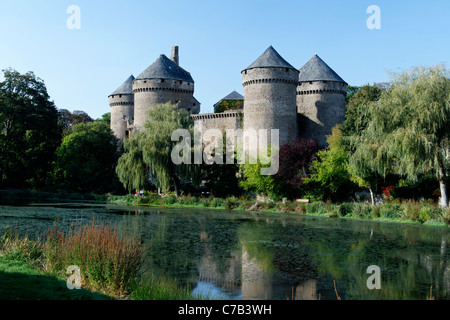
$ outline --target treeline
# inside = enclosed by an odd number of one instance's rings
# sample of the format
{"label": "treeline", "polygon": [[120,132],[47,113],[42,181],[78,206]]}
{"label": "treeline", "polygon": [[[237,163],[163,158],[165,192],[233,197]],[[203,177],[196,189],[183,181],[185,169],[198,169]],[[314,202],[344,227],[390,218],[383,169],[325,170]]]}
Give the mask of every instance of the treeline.
{"label": "treeline", "polygon": [[110,129],[110,114],[103,115],[101,119],[94,120],[86,113],[82,111],[71,112],[65,109],[57,109],[54,103],[50,98],[43,80],[39,78],[32,72],[23,74],[11,69],[3,70],[4,80],[0,84],[0,189],[12,188],[21,189],[31,189],[85,193],[123,192],[123,190],[114,172],[119,153],[117,149],[117,141]]}

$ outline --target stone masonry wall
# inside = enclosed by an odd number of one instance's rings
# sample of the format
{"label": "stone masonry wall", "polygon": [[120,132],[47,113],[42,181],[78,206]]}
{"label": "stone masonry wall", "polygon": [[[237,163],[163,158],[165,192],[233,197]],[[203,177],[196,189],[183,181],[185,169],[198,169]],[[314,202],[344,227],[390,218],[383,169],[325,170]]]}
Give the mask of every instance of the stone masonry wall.
{"label": "stone masonry wall", "polygon": [[134,102],[134,126],[136,131],[142,128],[147,118],[147,114],[152,105],[161,104],[169,102],[176,103],[180,103],[180,107],[190,111],[196,108],[193,96],[194,88],[194,83],[190,82],[167,79],[149,79],[145,80],[136,80],[133,82]]}
{"label": "stone masonry wall", "polygon": [[130,94],[126,94],[122,95],[113,95],[109,96],[109,100],[111,115],[111,128],[115,136],[119,139],[123,140],[127,136],[128,128],[128,121],[132,121],[134,117],[134,96]]}
{"label": "stone masonry wall", "polygon": [[297,91],[297,109],[299,114],[303,115],[300,119],[300,136],[307,139],[314,138],[318,140],[320,146],[326,146],[326,135],[330,135],[333,127],[345,120],[345,98],[347,91],[347,85],[341,82],[325,81],[315,81],[313,82],[303,82],[298,84]]}
{"label": "stone masonry wall", "polygon": [[[244,101],[244,130],[255,129],[257,133],[259,129],[279,129],[279,140],[280,146],[284,144],[293,142],[298,136],[296,97],[296,88],[298,81],[298,71],[290,68],[255,68],[243,71]],[[270,131],[269,133],[268,143],[270,143]]]}

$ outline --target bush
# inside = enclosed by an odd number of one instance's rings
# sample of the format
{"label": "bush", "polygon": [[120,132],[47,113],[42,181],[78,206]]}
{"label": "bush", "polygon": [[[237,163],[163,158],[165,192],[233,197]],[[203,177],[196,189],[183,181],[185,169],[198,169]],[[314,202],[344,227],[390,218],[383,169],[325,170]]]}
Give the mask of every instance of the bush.
{"label": "bush", "polygon": [[177,197],[173,195],[170,195],[164,198],[164,204],[169,205],[173,204],[177,202]]}
{"label": "bush", "polygon": [[372,205],[371,212],[370,214],[372,218],[379,218],[380,216],[380,209],[378,205]]}
{"label": "bush", "polygon": [[352,216],[356,218],[367,218],[371,216],[372,212],[372,206],[371,204],[363,203],[357,203],[353,204]]}
{"label": "bush", "polygon": [[76,229],[72,226],[66,234],[60,231],[57,225],[48,231],[44,252],[46,259],[46,269],[63,277],[68,266],[75,265],[79,267],[81,272],[82,283],[88,287],[97,290],[101,290],[112,294],[119,295],[128,291],[143,262],[144,252],[135,239],[130,237],[120,238],[113,226],[101,223],[96,225],[94,219],[91,224],[83,226],[79,225]]}
{"label": "bush", "polygon": [[227,197],[225,201],[225,209],[230,210],[231,210],[237,207],[239,203],[236,197],[234,196],[230,196],[232,197]]}
{"label": "bush", "polygon": [[448,225],[450,224],[450,206],[449,208],[443,209],[441,210],[440,217],[443,222]]}
{"label": "bush", "polygon": [[407,201],[401,204],[400,208],[398,213],[401,218],[405,220],[417,221],[419,218],[420,204],[410,200]]}
{"label": "bush", "polygon": [[380,206],[379,210],[380,216],[381,218],[392,219],[398,218],[399,216],[397,212],[398,212],[398,208],[399,206],[397,204],[385,203],[381,205]]}
{"label": "bush", "polygon": [[326,212],[326,210],[323,203],[318,201],[318,202],[309,203],[305,206],[306,210],[306,213],[311,214],[325,214]]}
{"label": "bush", "polygon": [[225,203],[223,199],[219,198],[213,198],[210,203],[210,206],[213,207],[221,207],[225,205]]}
{"label": "bush", "polygon": [[338,215],[342,217],[346,217],[345,216],[352,213],[352,204],[348,203],[344,203],[339,206],[338,207]]}
{"label": "bush", "polygon": [[431,220],[440,220],[438,219],[442,217],[442,210],[439,208],[429,204],[423,204],[420,208],[419,212],[418,219],[421,223],[424,223]]}

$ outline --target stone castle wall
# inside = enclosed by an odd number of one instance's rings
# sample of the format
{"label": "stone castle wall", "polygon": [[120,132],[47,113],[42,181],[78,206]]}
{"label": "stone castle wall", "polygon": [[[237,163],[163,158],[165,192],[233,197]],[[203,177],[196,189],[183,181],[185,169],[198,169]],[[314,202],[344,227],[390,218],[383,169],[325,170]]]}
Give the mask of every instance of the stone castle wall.
{"label": "stone castle wall", "polygon": [[149,110],[152,105],[163,104],[169,102],[174,103],[179,103],[179,107],[184,108],[191,112],[198,112],[199,107],[193,97],[194,87],[194,83],[185,81],[166,79],[149,79],[145,80],[136,80],[133,82],[134,102],[134,126],[136,131],[143,127]]}
{"label": "stone castle wall", "polygon": [[345,99],[347,92],[347,85],[341,82],[327,81],[314,81],[312,82],[300,82],[297,88],[297,107],[298,113],[302,115],[300,118],[299,125],[300,136],[307,139],[314,138],[318,140],[320,146],[326,146],[326,136],[331,134],[332,130],[338,123],[342,123],[345,119]]}
{"label": "stone castle wall", "polygon": [[[298,71],[290,68],[255,68],[242,71],[244,91],[244,130],[255,129],[257,133],[259,129],[279,129],[279,138],[280,146],[286,143],[292,142],[298,137],[296,94],[296,89],[298,81]],[[270,143],[270,133],[267,141]]]}
{"label": "stone castle wall", "polygon": [[113,95],[109,96],[109,102],[111,109],[111,128],[113,132],[116,137],[122,140],[128,136],[129,136],[128,123],[133,120],[134,116],[134,96],[130,94],[124,94],[120,95]]}

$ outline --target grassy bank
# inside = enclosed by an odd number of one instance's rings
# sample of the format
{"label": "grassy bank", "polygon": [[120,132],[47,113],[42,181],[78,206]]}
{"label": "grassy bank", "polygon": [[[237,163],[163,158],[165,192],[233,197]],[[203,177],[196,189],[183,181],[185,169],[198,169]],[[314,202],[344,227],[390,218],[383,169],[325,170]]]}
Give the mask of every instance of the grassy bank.
{"label": "grassy bank", "polygon": [[368,203],[360,203],[356,202],[337,204],[326,202],[298,203],[294,201],[258,201],[243,197],[239,198],[235,197],[220,198],[210,197],[182,196],[176,197],[173,195],[162,197],[154,193],[145,193],[143,196],[137,197],[133,195],[121,196],[109,196],[109,202],[117,204],[134,205],[163,206],[201,208],[213,208],[231,210],[239,210],[257,212],[279,212],[293,214],[300,214],[341,218],[368,219],[372,219],[384,221],[390,221],[440,225],[450,225],[450,208],[444,209],[439,207],[435,204],[427,202],[405,201],[391,201],[378,205],[372,205]]}
{"label": "grassy bank", "polygon": [[[61,232],[56,225],[46,236],[45,240],[31,240],[26,237],[19,237],[15,230],[8,229],[0,240],[0,299],[63,300],[92,300],[116,299],[155,300],[168,300],[172,299],[185,300],[197,298],[191,295],[190,289],[180,286],[176,282],[166,279],[160,279],[150,275],[143,276],[141,269],[144,256],[144,252],[138,240],[132,237],[119,237],[114,227],[103,223],[94,223],[72,228],[66,233]],[[67,267],[73,265],[78,266],[80,270],[81,282],[81,289],[71,290],[67,288]]]}

